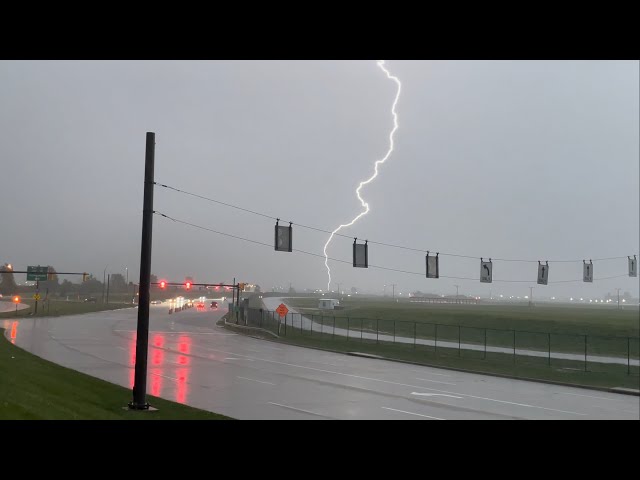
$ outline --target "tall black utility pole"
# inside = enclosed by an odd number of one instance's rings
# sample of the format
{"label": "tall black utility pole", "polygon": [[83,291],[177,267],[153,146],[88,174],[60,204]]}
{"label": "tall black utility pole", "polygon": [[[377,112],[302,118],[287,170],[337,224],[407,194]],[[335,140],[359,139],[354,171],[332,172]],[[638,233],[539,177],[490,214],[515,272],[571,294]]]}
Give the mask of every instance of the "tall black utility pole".
{"label": "tall black utility pole", "polygon": [[147,131],[146,138],[145,169],[142,232],[138,315],[136,348],[135,377],[133,389],[133,401],[129,403],[129,409],[144,410],[148,409],[149,405],[146,400],[147,362],[148,345],[151,263],[153,213],[154,171],[155,133]]}

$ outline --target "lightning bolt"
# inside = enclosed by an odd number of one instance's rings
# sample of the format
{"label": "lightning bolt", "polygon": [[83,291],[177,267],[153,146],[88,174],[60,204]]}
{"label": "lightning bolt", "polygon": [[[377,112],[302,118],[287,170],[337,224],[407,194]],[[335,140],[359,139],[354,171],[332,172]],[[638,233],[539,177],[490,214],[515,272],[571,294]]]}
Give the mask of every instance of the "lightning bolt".
{"label": "lightning bolt", "polygon": [[381,159],[376,161],[374,165],[374,174],[368,179],[360,183],[356,190],[356,194],[362,206],[365,210],[360,213],[350,222],[346,224],[342,224],[333,231],[330,236],[324,247],[325,263],[328,274],[328,281],[327,290],[330,291],[331,275],[328,259],[327,249],[335,234],[343,228],[351,226],[362,217],[368,213],[370,209],[369,204],[361,197],[360,192],[363,186],[367,185],[378,176],[378,166],[386,161],[394,150],[394,141],[393,137],[398,127],[396,107],[401,91],[401,81],[395,76],[391,75],[389,71],[385,68],[385,60],[379,60],[376,65],[386,74],[387,78],[394,81],[397,85],[398,89],[391,110],[394,121],[394,126],[389,135],[389,148],[385,156]]}

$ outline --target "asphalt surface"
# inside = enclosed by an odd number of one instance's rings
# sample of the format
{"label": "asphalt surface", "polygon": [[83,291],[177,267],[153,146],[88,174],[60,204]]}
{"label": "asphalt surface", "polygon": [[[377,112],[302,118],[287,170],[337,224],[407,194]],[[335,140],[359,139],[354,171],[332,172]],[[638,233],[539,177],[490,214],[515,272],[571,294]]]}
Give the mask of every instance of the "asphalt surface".
{"label": "asphalt surface", "polygon": [[[0,313],[11,312],[16,310],[16,304],[11,301],[0,301]],[[29,308],[29,305],[20,303],[18,303],[17,307],[18,311],[21,310]]]}
{"label": "asphalt surface", "polygon": [[[501,419],[640,419],[640,400],[635,396],[479,375],[301,348],[235,334],[214,324],[226,311],[226,304],[216,311],[191,309],[169,315],[167,304],[151,306],[147,390],[149,394],[241,419],[380,419],[403,420]],[[0,320],[10,341],[39,356],[65,366],[129,388],[133,386],[137,309],[122,309],[67,317],[10,319]]]}

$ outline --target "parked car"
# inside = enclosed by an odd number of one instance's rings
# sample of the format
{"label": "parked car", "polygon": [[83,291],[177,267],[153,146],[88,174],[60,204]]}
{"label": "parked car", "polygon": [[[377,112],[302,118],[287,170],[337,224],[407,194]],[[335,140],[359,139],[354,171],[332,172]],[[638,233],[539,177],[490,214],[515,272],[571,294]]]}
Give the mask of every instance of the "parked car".
{"label": "parked car", "polygon": [[210,307],[212,309],[217,309],[218,307],[218,303],[216,301],[212,301]]}
{"label": "parked car", "polygon": [[84,303],[97,303],[97,299],[94,297],[84,298]]}

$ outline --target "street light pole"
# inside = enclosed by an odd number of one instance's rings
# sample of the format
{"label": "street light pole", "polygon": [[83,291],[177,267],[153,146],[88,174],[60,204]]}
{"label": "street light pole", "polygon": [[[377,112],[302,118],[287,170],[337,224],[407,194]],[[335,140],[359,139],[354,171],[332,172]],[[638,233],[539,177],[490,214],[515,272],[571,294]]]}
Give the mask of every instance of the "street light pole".
{"label": "street light pole", "polygon": [[531,308],[533,305],[533,297],[532,292],[534,287],[528,287],[530,288],[529,305]]}
{"label": "street light pole", "polygon": [[103,286],[102,299],[102,303],[106,302],[105,301],[105,293],[106,275],[106,269],[108,268],[108,264],[104,269],[103,274]]}
{"label": "street light pole", "polygon": [[395,299],[395,288],[396,284],[392,284],[393,289],[392,298]]}
{"label": "street light pole", "polygon": [[459,285],[454,285],[456,288],[456,303],[458,303],[458,295],[459,297],[458,293]]}
{"label": "street light pole", "polygon": [[617,292],[617,309],[620,309],[620,297],[619,293],[621,289],[620,288],[616,288]]}
{"label": "street light pole", "polygon": [[155,133],[147,131],[146,136],[145,165],[143,207],[139,293],[137,327],[135,368],[133,392],[133,400],[129,404],[129,409],[140,410],[149,410],[149,405],[146,400],[148,342],[151,276],[153,212],[154,180]]}

